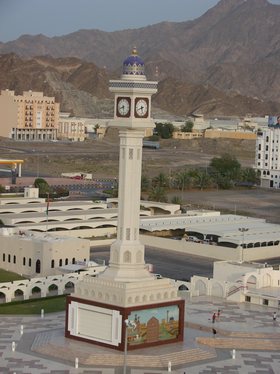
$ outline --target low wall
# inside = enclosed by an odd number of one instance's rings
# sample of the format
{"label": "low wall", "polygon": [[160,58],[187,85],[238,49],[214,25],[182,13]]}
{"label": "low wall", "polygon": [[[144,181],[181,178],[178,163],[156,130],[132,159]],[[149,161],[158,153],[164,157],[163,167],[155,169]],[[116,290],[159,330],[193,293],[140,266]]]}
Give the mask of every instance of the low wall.
{"label": "low wall", "polygon": [[232,248],[213,245],[188,242],[184,240],[176,240],[158,237],[147,235],[141,235],[141,242],[146,245],[167,250],[181,252],[187,254],[195,255],[209,258],[213,258],[218,260],[239,261],[243,258],[244,261],[254,261],[262,259],[267,259],[272,258],[279,257],[280,249],[280,245],[274,246],[251,248],[245,248],[242,255],[242,248]]}
{"label": "low wall", "polygon": [[252,248],[245,248],[244,251],[243,259],[246,261],[255,261],[265,259],[269,259],[279,257],[280,251],[280,244],[275,246],[258,247]]}
{"label": "low wall", "polygon": [[[52,234],[55,236],[68,236],[78,238],[76,237],[83,238],[87,238],[105,236],[109,237],[116,234],[116,227],[111,227],[107,228],[100,228],[94,229],[94,228],[75,230],[65,230],[49,232],[47,233]],[[95,241],[95,239],[92,240]]]}
{"label": "low wall", "polygon": [[[9,282],[0,283],[0,303],[10,302],[17,300],[25,300],[36,297],[37,298],[49,296],[54,294],[50,294],[50,287],[55,285],[56,289],[55,295],[62,295],[70,292],[67,292],[67,284],[71,283],[74,289],[77,283],[86,275],[96,275],[100,271],[104,270],[104,267],[96,268],[97,267],[78,273],[71,273],[52,276],[38,278],[34,278]],[[34,296],[34,288],[39,291]],[[21,297],[16,297],[16,293],[20,293]]]}

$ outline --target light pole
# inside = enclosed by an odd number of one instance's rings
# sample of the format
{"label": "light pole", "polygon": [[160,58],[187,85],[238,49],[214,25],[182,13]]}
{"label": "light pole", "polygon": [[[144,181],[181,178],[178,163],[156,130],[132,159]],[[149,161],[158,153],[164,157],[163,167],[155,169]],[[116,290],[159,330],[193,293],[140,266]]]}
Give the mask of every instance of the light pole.
{"label": "light pole", "polygon": [[125,338],[124,361],[123,374],[126,374],[127,364],[127,355],[128,337],[128,327],[135,329],[136,327],[136,325],[134,321],[131,321],[127,319],[125,321],[124,319],[125,329]]}
{"label": "light pole", "polygon": [[243,254],[245,243],[245,232],[246,232],[250,229],[246,228],[243,227],[238,229],[241,233],[242,231],[242,242],[241,257],[241,263],[243,263]]}

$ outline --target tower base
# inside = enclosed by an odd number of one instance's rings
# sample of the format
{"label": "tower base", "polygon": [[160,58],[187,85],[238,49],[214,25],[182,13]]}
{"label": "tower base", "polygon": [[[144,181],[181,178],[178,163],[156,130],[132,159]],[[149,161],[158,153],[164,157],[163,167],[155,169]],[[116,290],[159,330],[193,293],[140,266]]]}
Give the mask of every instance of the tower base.
{"label": "tower base", "polygon": [[[172,280],[166,278],[160,279],[154,279],[144,282],[115,282],[97,278],[85,277],[86,279],[78,284],[76,293],[67,297],[66,316],[65,337],[113,348],[124,352],[126,345],[128,350],[183,341],[184,335],[184,301],[177,297],[177,290]],[[125,321],[129,321],[128,327]]]}

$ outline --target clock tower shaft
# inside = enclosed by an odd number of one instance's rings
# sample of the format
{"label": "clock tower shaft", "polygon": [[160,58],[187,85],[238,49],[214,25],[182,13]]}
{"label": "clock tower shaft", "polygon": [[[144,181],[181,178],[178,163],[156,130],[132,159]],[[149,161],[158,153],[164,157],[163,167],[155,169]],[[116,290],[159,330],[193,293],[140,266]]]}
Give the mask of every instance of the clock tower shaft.
{"label": "clock tower shaft", "polygon": [[[119,185],[117,238],[112,244],[110,250],[110,263],[104,272],[95,277],[86,276],[78,283],[74,293],[67,300],[66,336],[81,340],[115,348],[121,350],[134,349],[183,340],[184,328],[184,301],[178,297],[176,284],[173,280],[166,278],[157,279],[146,267],[144,257],[144,245],[141,244],[139,236],[141,180],[142,158],[142,147],[145,128],[154,128],[154,123],[150,116],[151,112],[151,95],[157,91],[157,83],[147,81],[144,72],[144,63],[135,50],[123,63],[123,75],[119,81],[110,81],[110,91],[115,94],[115,115],[108,125],[119,129],[120,148],[119,161]],[[149,317],[146,324],[138,320],[142,335],[137,331],[127,342],[127,328],[125,324],[127,320],[134,318],[142,313],[143,317]],[[166,326],[172,327],[172,335],[161,334],[160,324],[165,332]],[[158,317],[170,311],[174,314],[168,321]]]}

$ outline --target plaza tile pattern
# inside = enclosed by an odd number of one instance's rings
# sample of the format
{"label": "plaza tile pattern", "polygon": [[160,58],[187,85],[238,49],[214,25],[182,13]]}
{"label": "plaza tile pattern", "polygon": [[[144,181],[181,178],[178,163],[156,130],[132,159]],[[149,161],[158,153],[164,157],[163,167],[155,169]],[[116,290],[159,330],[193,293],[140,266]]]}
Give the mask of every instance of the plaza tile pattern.
{"label": "plaza tile pattern", "polygon": [[[202,374],[206,373],[245,374],[267,373],[274,374],[280,374],[280,346],[278,346],[280,339],[280,330],[279,321],[273,324],[272,315],[274,310],[266,307],[243,304],[225,303],[219,300],[204,298],[196,298],[186,304],[186,340],[180,347],[176,344],[129,352],[127,374],[159,374],[166,373],[168,362],[172,361],[172,372],[179,374]],[[47,314],[43,319],[39,316],[0,316],[0,373],[9,374],[122,374],[123,354],[85,343],[70,341],[63,336],[64,322],[64,313]],[[211,318],[212,312],[221,310],[221,317],[213,324]],[[79,355],[79,368],[75,370],[74,361]],[[211,336],[213,325],[218,332],[216,337]],[[233,345],[236,350],[236,358],[231,358]],[[16,350],[12,352],[12,342],[16,343]],[[24,326],[23,335],[20,334],[20,325]],[[246,342],[252,344],[248,349]],[[277,350],[272,350],[276,344]]]}

